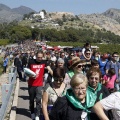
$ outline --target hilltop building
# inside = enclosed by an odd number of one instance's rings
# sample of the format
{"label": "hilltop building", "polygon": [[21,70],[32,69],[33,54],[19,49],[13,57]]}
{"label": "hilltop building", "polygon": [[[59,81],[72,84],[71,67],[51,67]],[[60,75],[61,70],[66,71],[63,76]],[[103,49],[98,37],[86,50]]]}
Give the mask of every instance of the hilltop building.
{"label": "hilltop building", "polygon": [[45,17],[44,12],[42,11],[38,12],[40,13],[33,14],[33,17],[40,16],[43,20]]}

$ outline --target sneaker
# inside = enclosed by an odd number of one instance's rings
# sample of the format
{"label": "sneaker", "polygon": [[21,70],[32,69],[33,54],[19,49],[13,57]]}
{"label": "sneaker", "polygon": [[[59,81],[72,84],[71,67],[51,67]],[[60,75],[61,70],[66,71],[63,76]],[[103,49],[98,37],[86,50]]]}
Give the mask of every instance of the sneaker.
{"label": "sneaker", "polygon": [[31,115],[31,119],[34,120],[35,118],[35,114],[33,112]]}
{"label": "sneaker", "polygon": [[40,120],[38,116],[37,117],[36,115],[35,120]]}

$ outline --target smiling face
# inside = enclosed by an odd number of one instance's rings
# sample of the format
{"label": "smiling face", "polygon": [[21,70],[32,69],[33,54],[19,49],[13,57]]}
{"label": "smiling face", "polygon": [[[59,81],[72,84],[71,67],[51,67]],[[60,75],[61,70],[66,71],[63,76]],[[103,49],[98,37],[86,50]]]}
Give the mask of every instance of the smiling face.
{"label": "smiling face", "polygon": [[85,83],[84,82],[78,85],[73,88],[73,92],[76,98],[80,100],[82,104],[83,103],[85,102],[86,93],[86,90],[87,88]]}
{"label": "smiling face", "polygon": [[73,69],[75,73],[81,73],[83,68],[84,67],[82,63],[80,63],[76,65]]}
{"label": "smiling face", "polygon": [[113,54],[112,59],[114,60],[112,61],[117,61],[119,57],[118,54]]}
{"label": "smiling face", "polygon": [[91,53],[89,52],[91,51],[87,51],[86,53],[85,51],[85,55],[88,59],[89,58]]}
{"label": "smiling face", "polygon": [[94,88],[95,89],[96,89],[100,79],[100,77],[99,73],[95,72],[93,72],[91,76],[88,78],[89,80],[88,79],[90,87]]}

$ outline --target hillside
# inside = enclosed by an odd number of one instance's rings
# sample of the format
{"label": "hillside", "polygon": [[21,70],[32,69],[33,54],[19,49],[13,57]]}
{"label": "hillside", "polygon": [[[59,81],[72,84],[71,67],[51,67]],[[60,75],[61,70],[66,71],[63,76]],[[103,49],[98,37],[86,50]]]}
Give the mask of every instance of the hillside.
{"label": "hillside", "polygon": [[90,14],[81,14],[77,16],[72,13],[68,12],[46,12],[45,17],[44,19],[41,19],[41,17],[33,17],[32,13],[29,17],[30,18],[24,18],[24,20],[23,21],[23,16],[24,14],[28,14],[32,12],[36,12],[35,13],[37,12],[33,10],[32,9],[25,6],[19,6],[21,7],[11,9],[11,8],[5,5],[1,4],[0,5],[0,21],[1,23],[6,22],[10,23],[11,22],[14,20],[15,20],[19,21],[19,25],[25,26],[29,26],[33,28],[45,29],[49,28],[50,29],[54,28],[58,30],[63,30],[67,28],[72,28],[70,27],[77,29],[92,29],[93,31],[100,30],[106,31],[110,31],[115,34],[118,35],[120,35],[120,9],[111,8],[104,12],[100,14],[96,13]]}
{"label": "hillside", "polygon": [[7,22],[8,23],[13,21],[14,20],[18,20],[16,21],[22,20],[23,16],[19,14],[9,11],[5,10],[1,10],[0,13],[0,23]]}
{"label": "hillside", "polygon": [[17,8],[13,8],[11,11],[15,12],[22,15],[27,14],[29,14],[31,12],[35,12],[37,11],[33,10],[30,8],[23,6],[21,6]]}
{"label": "hillside", "polygon": [[86,15],[82,14],[84,15],[79,15],[79,18],[83,21],[90,23],[95,27],[99,29],[104,29],[108,31],[110,31],[116,34],[116,35],[120,35],[120,23],[116,21],[117,20],[104,16],[106,15],[100,14],[94,14]]}
{"label": "hillside", "polygon": [[0,23],[6,22],[9,23],[15,20],[17,20],[18,21],[23,19],[23,15],[25,14],[29,14],[31,12],[36,12],[30,8],[23,6],[19,6],[21,7],[11,9],[11,8],[3,4],[0,4]]}
{"label": "hillside", "polygon": [[25,20],[26,21],[22,21],[18,24],[25,26],[30,26],[34,28],[37,27],[41,29],[45,29],[50,28],[48,29],[55,28],[58,30],[64,30],[64,29],[72,27],[72,28],[81,29],[92,29],[93,31],[99,29],[99,30],[110,31],[115,34],[118,35],[120,35],[120,23],[114,19],[111,18],[106,16],[103,14],[96,14],[98,13],[90,14],[81,14],[77,16],[76,17],[73,13],[65,12],[56,12],[52,13],[47,13],[45,17],[46,18],[42,20],[36,19],[38,18],[33,18]]}
{"label": "hillside", "polygon": [[0,4],[0,10],[11,10],[11,8],[3,4]]}
{"label": "hillside", "polygon": [[106,11],[103,13],[101,13],[107,17],[111,18],[119,22],[120,24],[120,9],[116,9],[112,8],[113,9],[110,9]]}

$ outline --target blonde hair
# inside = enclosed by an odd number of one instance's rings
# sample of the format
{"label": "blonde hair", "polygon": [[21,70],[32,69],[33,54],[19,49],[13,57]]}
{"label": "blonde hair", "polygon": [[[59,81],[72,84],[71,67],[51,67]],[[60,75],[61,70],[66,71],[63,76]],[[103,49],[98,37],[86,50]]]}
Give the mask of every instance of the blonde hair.
{"label": "blonde hair", "polygon": [[87,87],[88,83],[88,81],[87,77],[82,74],[78,73],[79,74],[75,74],[72,78],[70,82],[71,87],[74,88],[74,87],[79,85],[80,84],[85,83]]}

